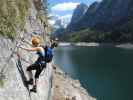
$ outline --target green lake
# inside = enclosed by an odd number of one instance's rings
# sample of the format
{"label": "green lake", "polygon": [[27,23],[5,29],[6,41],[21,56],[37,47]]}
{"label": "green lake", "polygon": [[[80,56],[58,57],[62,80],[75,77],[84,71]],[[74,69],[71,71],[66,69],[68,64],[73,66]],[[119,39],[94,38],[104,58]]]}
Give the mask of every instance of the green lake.
{"label": "green lake", "polygon": [[54,52],[54,61],[56,65],[60,66],[60,67],[64,72],[68,73],[71,77],[75,79],[79,79],[83,87],[86,88],[89,94],[94,97],[98,99],[96,100],[133,100],[133,91],[132,93],[133,87],[133,49],[125,49],[113,47],[85,47],[65,46],[61,46],[63,47],[58,47]]}

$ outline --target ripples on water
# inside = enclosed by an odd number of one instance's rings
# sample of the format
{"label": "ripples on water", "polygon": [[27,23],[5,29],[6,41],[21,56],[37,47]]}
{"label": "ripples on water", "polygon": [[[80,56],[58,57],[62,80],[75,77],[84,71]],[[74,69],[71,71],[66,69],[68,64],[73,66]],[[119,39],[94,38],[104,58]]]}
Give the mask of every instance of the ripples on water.
{"label": "ripples on water", "polygon": [[70,46],[68,47],[60,47],[55,50],[55,54],[54,59],[56,64],[60,66],[65,72],[69,73],[70,76],[76,79],[79,79],[83,86],[84,87],[87,89],[90,94],[91,95],[97,98],[97,100],[133,100],[132,90],[133,80],[132,75],[133,77],[133,72],[132,74],[133,68],[133,50],[124,49],[112,47],[74,47]]}

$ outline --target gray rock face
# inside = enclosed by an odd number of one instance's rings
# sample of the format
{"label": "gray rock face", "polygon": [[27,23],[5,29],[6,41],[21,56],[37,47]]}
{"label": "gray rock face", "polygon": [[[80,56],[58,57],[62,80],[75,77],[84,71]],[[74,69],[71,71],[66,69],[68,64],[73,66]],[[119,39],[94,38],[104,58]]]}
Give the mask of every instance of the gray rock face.
{"label": "gray rock face", "polygon": [[78,5],[74,12],[71,20],[71,24],[77,22],[79,19],[80,21],[80,19],[86,12],[88,8],[88,6],[84,4],[79,4],[81,5]]}
{"label": "gray rock face", "polygon": [[[16,43],[16,41],[20,43],[25,44],[24,46],[26,46],[27,43],[23,43],[20,38],[20,37],[24,37],[25,40],[28,40],[32,38],[30,37],[37,34],[33,34],[33,32],[35,32],[39,35],[41,35],[37,33],[42,33],[44,32],[43,25],[42,25],[40,20],[37,20],[36,16],[38,12],[35,7],[32,1],[30,0],[29,0],[30,6],[26,20],[25,28],[26,32],[21,32],[17,31],[20,33],[19,39],[18,37],[14,42],[9,39],[6,38],[1,36],[0,39],[0,61],[0,72],[1,70],[3,74],[0,73],[0,100],[50,100],[50,96],[52,71],[52,66],[49,64],[48,64],[46,69],[41,73],[39,81],[37,90],[38,90],[37,94],[33,93],[32,92],[29,96],[29,93],[22,80],[23,79],[21,75],[22,75],[17,68],[16,64],[17,60],[17,56],[16,56],[15,52],[13,53],[14,49],[16,46],[15,41]],[[36,57],[34,53],[30,53],[22,50],[19,50],[19,52],[22,58],[29,62],[29,63],[26,62],[22,60],[22,65],[25,77],[27,77],[26,68],[36,60]],[[28,88],[32,88],[31,86]],[[13,54],[11,57],[12,52]],[[14,50],[16,51],[17,49]]]}
{"label": "gray rock face", "polygon": [[78,5],[76,9],[75,9],[73,14],[72,17],[71,21],[67,28],[68,30],[72,30],[73,29],[73,25],[78,22],[78,21],[82,19],[82,18],[86,12],[88,8],[88,6],[84,4],[82,4],[82,3]]}

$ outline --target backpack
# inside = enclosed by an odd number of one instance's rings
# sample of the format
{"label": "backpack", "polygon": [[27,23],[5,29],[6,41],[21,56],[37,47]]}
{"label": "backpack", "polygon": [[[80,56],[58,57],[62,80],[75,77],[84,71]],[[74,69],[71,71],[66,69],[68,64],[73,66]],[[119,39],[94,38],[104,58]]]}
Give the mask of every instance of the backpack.
{"label": "backpack", "polygon": [[52,61],[53,57],[53,52],[52,48],[47,46],[43,46],[43,47],[45,51],[45,55],[44,60],[46,63],[50,63]]}

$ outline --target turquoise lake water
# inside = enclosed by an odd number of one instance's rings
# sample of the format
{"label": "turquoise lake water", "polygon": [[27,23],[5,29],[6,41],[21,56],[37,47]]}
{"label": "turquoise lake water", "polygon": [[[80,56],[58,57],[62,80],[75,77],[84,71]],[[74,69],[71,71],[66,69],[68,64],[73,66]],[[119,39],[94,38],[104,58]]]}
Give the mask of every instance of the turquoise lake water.
{"label": "turquoise lake water", "polygon": [[88,93],[96,98],[98,99],[96,100],[133,100],[133,91],[132,93],[133,87],[133,49],[124,49],[112,47],[81,47],[68,46],[64,47],[59,47],[55,50],[55,54],[54,58],[55,64],[56,64],[64,71],[68,73],[71,77],[75,79],[79,79],[83,87],[87,89]]}

